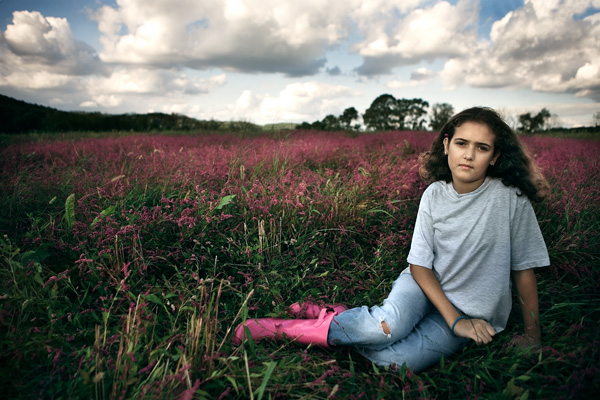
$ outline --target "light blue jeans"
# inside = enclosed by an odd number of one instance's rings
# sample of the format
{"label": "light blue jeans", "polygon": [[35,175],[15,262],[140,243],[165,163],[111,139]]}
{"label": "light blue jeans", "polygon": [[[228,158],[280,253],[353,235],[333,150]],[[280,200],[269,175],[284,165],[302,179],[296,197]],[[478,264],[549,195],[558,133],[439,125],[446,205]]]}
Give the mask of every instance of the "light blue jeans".
{"label": "light blue jeans", "polygon": [[[380,366],[392,366],[401,367],[404,363],[415,372],[419,372],[439,362],[442,356],[446,357],[459,351],[468,343],[468,339],[454,336],[442,316],[428,299],[410,274],[401,274],[393,284],[390,294],[384,301],[382,306],[369,307],[365,306],[350,309],[337,315],[331,323],[328,334],[328,344],[336,346],[348,346]],[[385,321],[391,333],[386,334],[381,324]]]}

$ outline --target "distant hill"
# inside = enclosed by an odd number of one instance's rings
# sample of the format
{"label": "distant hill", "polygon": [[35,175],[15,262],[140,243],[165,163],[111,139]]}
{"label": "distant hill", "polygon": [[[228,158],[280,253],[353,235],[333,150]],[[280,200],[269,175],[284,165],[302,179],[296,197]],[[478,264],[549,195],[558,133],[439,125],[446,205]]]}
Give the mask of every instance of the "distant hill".
{"label": "distant hill", "polygon": [[183,115],[158,113],[140,114],[123,114],[117,115],[94,112],[69,112],[25,102],[0,94],[0,133],[55,132],[80,131],[98,132],[109,131],[134,131],[143,132],[150,131],[183,130],[219,131],[228,130],[261,131],[261,127],[251,123],[222,122],[213,120],[198,120]]}

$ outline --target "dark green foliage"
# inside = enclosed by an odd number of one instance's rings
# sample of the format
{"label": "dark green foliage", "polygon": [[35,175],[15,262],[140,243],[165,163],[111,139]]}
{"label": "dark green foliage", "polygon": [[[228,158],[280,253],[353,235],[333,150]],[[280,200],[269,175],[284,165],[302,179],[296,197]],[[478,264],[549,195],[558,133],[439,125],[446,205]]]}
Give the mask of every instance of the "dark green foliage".
{"label": "dark green foliage", "polygon": [[359,123],[352,126],[352,122],[359,118],[358,112],[353,106],[345,110],[338,118],[332,114],[327,115],[322,121],[316,121],[312,123],[304,122],[301,124],[296,126],[296,129],[303,130],[339,131],[341,130],[348,131],[358,131],[360,127]]}
{"label": "dark green foliage", "polygon": [[384,94],[375,99],[363,115],[363,119],[367,129],[377,131],[404,130],[425,130],[425,117],[427,114],[428,102],[421,99],[397,99],[388,94]]}
{"label": "dark green foliage", "polygon": [[202,121],[176,114],[153,113],[145,114],[127,114],[115,115],[109,114],[61,111],[47,107],[31,104],[0,95],[0,133],[53,132],[71,132],[75,131],[88,132],[120,131],[151,132],[172,130],[183,131],[204,131],[215,132],[219,131],[234,132],[261,131],[260,126],[247,122],[221,122],[212,120]]}
{"label": "dark green foliage", "polygon": [[519,130],[526,133],[530,133],[546,129],[546,125],[551,116],[550,112],[544,107],[540,112],[533,116],[529,113],[522,114],[518,116],[519,124]]}
{"label": "dark green foliage", "polygon": [[432,105],[430,120],[430,126],[431,130],[435,131],[439,131],[443,126],[454,114],[454,110],[453,106],[447,103],[437,103]]}

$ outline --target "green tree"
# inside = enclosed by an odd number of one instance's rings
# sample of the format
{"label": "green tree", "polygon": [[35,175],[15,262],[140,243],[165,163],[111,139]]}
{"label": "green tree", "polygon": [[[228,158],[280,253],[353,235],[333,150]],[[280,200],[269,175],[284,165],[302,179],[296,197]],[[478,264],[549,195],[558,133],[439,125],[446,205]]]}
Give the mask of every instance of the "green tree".
{"label": "green tree", "polygon": [[550,119],[551,115],[549,111],[545,108],[544,108],[534,116],[529,113],[520,114],[518,118],[520,126],[519,125],[519,130],[527,133],[531,133],[543,129],[545,129],[547,121]]}
{"label": "green tree", "polygon": [[337,117],[331,114],[328,114],[322,121],[324,129],[328,131],[333,131],[340,130],[340,122]]}
{"label": "green tree", "polygon": [[426,121],[427,109],[429,107],[429,103],[419,98],[413,99],[401,99],[397,100],[399,108],[399,116],[402,122],[400,129],[407,129],[415,131],[418,130],[424,130]]}
{"label": "green tree", "polygon": [[453,106],[447,103],[436,103],[432,105],[430,120],[430,128],[434,131],[439,131],[443,126],[454,114],[454,110]]}
{"label": "green tree", "polygon": [[405,129],[418,130],[424,129],[425,123],[425,118],[429,104],[428,102],[421,99],[396,99],[391,95],[385,94],[376,98],[363,115],[363,119],[367,129],[383,131],[386,130],[401,130]]}
{"label": "green tree", "polygon": [[380,131],[397,129],[399,126],[398,109],[396,100],[392,95],[384,94],[376,98],[362,116],[366,127],[370,130],[380,130]]}
{"label": "green tree", "polygon": [[338,119],[341,127],[342,129],[351,130],[357,128],[359,125],[352,126],[352,121],[357,120],[359,117],[358,111],[353,107],[352,107],[345,109]]}

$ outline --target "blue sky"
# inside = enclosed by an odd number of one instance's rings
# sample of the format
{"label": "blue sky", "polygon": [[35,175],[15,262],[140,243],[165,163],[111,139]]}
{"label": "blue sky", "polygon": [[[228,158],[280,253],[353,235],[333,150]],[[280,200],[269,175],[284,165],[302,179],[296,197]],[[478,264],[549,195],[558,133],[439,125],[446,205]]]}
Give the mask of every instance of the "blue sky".
{"label": "blue sky", "polygon": [[187,0],[0,0],[0,94],[60,109],[117,113],[174,112],[201,119],[240,120],[258,123],[311,122],[353,106],[362,114],[376,97],[387,92],[397,98],[421,98],[431,103],[450,103],[457,111],[476,104],[499,108],[514,125],[517,114],[538,111],[545,106],[553,115],[553,123],[560,126],[592,125],[594,114],[600,111],[600,0],[465,0],[443,1],[421,0],[305,0],[301,2],[274,0],[229,0],[206,2]]}

